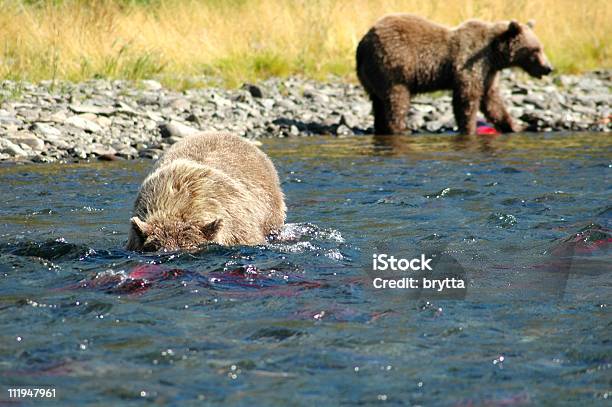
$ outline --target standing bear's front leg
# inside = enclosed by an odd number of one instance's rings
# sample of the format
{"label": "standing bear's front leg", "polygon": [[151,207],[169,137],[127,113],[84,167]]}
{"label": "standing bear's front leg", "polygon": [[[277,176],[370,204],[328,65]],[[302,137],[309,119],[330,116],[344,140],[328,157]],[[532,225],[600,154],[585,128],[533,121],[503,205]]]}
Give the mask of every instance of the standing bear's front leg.
{"label": "standing bear's front leg", "polygon": [[455,88],[453,92],[453,109],[456,122],[460,133],[471,135],[476,134],[476,128],[477,114],[481,99],[482,99],[482,92],[481,87],[474,84],[460,82]]}
{"label": "standing bear's front leg", "polygon": [[506,109],[497,82],[497,78],[495,78],[485,91],[481,101],[481,109],[487,119],[501,132],[518,132],[522,130],[522,126],[514,122],[512,118]]}

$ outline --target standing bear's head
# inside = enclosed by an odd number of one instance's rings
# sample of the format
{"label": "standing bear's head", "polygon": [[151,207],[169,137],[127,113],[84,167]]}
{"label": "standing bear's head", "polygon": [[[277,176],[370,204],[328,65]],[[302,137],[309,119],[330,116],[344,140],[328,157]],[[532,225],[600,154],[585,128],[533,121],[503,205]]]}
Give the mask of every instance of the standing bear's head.
{"label": "standing bear's head", "polygon": [[544,53],[542,44],[533,31],[534,23],[532,20],[526,24],[521,24],[516,21],[510,21],[504,28],[504,32],[500,35],[498,45],[502,55],[502,59],[506,61],[508,66],[514,66],[519,67],[526,71],[529,75],[539,78],[552,72],[553,68]]}

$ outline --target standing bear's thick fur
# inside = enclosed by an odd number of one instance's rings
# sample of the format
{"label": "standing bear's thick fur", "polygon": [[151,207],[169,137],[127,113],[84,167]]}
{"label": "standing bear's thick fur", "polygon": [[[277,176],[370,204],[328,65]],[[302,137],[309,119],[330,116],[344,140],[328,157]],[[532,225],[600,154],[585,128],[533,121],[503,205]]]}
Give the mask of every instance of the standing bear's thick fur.
{"label": "standing bear's thick fur", "polygon": [[396,14],[383,17],[365,35],[359,43],[356,54],[357,76],[372,100],[376,134],[397,134],[406,131],[406,121],[411,95],[438,90],[452,90],[454,115],[460,132],[473,135],[476,131],[476,116],[479,109],[502,132],[520,131],[520,127],[514,122],[504,106],[498,86],[498,73],[503,69],[514,66],[523,68],[529,74],[539,78],[550,73],[552,68],[543,52],[542,45],[531,29],[533,24],[520,24],[516,21],[490,23],[473,20],[467,21],[452,30],[417,16],[408,14]]}
{"label": "standing bear's thick fur", "polygon": [[248,140],[231,134],[203,133],[190,136],[172,146],[158,162],[143,182],[135,202],[127,246],[128,250],[154,251],[163,250],[190,250],[206,243],[216,243],[224,245],[253,245],[265,243],[267,236],[280,230],[285,220],[286,208],[277,173],[273,164],[268,157]]}

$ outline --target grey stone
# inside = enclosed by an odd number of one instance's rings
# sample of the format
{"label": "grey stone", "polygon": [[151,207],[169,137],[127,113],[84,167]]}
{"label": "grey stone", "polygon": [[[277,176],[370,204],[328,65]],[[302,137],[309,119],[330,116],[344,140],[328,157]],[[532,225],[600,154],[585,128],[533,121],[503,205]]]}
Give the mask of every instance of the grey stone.
{"label": "grey stone", "polygon": [[54,122],[59,123],[63,123],[66,121],[67,117],[66,112],[62,110],[60,110],[51,114],[48,118],[48,120]]}
{"label": "grey stone", "polygon": [[149,90],[150,91],[158,91],[164,88],[163,87],[159,82],[158,82],[154,80],[142,80],[141,83],[145,89]]}
{"label": "grey stone", "polygon": [[146,114],[147,117],[155,122],[161,122],[164,120],[163,116],[160,115],[154,112],[147,111]]}
{"label": "grey stone", "polygon": [[410,115],[408,121],[408,126],[412,131],[416,131],[421,128],[425,127],[425,122],[424,115],[421,113],[416,112],[416,113]]}
{"label": "grey stone", "polygon": [[5,125],[9,124],[16,125],[20,125],[24,122],[14,116],[6,114],[0,114],[0,125]]}
{"label": "grey stone", "polygon": [[72,155],[77,158],[83,159],[87,158],[87,152],[85,148],[83,146],[79,145],[71,149]]}
{"label": "grey stone", "polygon": [[289,134],[293,136],[297,136],[301,133],[296,125],[291,125]]}
{"label": "grey stone", "polygon": [[158,149],[146,149],[139,152],[140,157],[145,158],[156,160],[160,157],[163,152],[162,150]]}
{"label": "grey stone", "polygon": [[266,98],[268,99],[259,99],[259,102],[261,106],[267,110],[269,110],[273,108],[275,103],[274,99]]}
{"label": "grey stone", "polygon": [[282,99],[278,101],[277,100],[276,104],[278,107],[283,109],[286,111],[290,111],[296,109],[297,107],[296,103],[288,99]]}
{"label": "grey stone", "polygon": [[216,108],[228,108],[232,106],[232,102],[228,99],[222,96],[217,94],[218,95],[213,95],[211,99],[213,103],[218,107]]}
{"label": "grey stone", "polygon": [[102,131],[102,127],[94,121],[89,119],[89,117],[84,117],[80,116],[72,116],[66,119],[65,123],[76,127],[89,132],[96,133]]}
{"label": "grey stone", "polygon": [[181,138],[195,134],[201,132],[199,130],[177,121],[172,121],[167,123],[163,123],[159,126],[159,130],[162,138],[168,138],[172,137]]}
{"label": "grey stone", "polygon": [[47,136],[46,141],[48,143],[54,147],[61,150],[67,150],[71,148],[71,144],[64,140],[56,137],[53,137]]}
{"label": "grey stone", "polygon": [[415,110],[416,112],[423,113],[430,113],[434,111],[436,109],[430,104],[414,103],[411,105],[411,109]]}
{"label": "grey stone", "polygon": [[358,123],[357,122],[357,118],[354,116],[350,114],[343,114],[340,120],[340,124],[346,125],[349,128],[357,127]]}
{"label": "grey stone", "polygon": [[90,146],[90,152],[98,156],[111,155],[115,156],[116,152],[116,151],[113,147],[99,143],[94,143],[94,144]]}
{"label": "grey stone", "polygon": [[336,135],[343,136],[352,135],[354,134],[352,130],[347,126],[343,124],[342,124],[338,126],[336,130]]}
{"label": "grey stone", "polygon": [[10,135],[6,138],[10,141],[21,146],[26,145],[33,150],[38,151],[45,151],[45,145],[43,141],[34,135],[28,132],[19,132],[12,135]]}
{"label": "grey stone", "polygon": [[442,127],[443,126],[443,122],[440,120],[432,120],[434,121],[429,121],[425,126],[427,131],[430,132],[434,133],[439,131]]}
{"label": "grey stone", "polygon": [[181,98],[179,98],[174,100],[168,105],[173,109],[179,111],[186,111],[190,109],[191,105],[191,104],[188,100]]}
{"label": "grey stone", "polygon": [[39,123],[35,123],[30,126],[30,130],[34,131],[41,134],[42,136],[51,137],[57,137],[61,136],[62,132],[53,126],[46,123],[38,122]]}
{"label": "grey stone", "polygon": [[115,109],[111,107],[102,107],[93,105],[75,104],[70,104],[69,109],[75,113],[80,114],[84,113],[88,113],[98,115],[107,115],[105,116],[111,115],[115,113]]}
{"label": "grey stone", "polygon": [[580,105],[573,105],[572,104],[571,109],[575,112],[587,115],[595,115],[597,111],[593,108]]}
{"label": "grey stone", "polygon": [[9,140],[0,138],[0,151],[12,157],[27,157],[28,153],[22,148],[18,145],[14,143]]}

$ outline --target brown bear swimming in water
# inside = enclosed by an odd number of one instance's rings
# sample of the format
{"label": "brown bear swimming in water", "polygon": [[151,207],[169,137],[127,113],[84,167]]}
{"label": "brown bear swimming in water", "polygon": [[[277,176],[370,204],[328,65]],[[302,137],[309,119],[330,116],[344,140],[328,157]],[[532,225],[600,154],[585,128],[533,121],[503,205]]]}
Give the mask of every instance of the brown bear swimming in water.
{"label": "brown bear swimming in water", "polygon": [[265,154],[246,139],[230,134],[202,133],[188,137],[172,146],[157,163],[152,171],[143,182],[136,200],[127,245],[127,250],[152,251],[165,250],[194,249],[205,243],[216,243],[224,245],[253,245],[265,243],[267,236],[280,230],[285,220],[286,208],[277,173],[273,164]]}
{"label": "brown bear swimming in water", "polygon": [[539,78],[553,71],[543,51],[541,43],[532,31],[532,22],[525,25],[515,21],[490,23],[473,20],[467,21],[452,30],[417,16],[408,14],[396,14],[383,17],[368,31],[359,43],[356,54],[358,77],[372,101],[376,134],[397,134],[406,131],[406,116],[409,109],[411,95],[438,90],[452,90],[454,115],[460,132],[466,134],[476,134],[476,116],[479,109],[502,132],[520,131],[520,127],[514,122],[504,106],[498,86],[498,74],[503,68],[520,67],[531,75]]}

